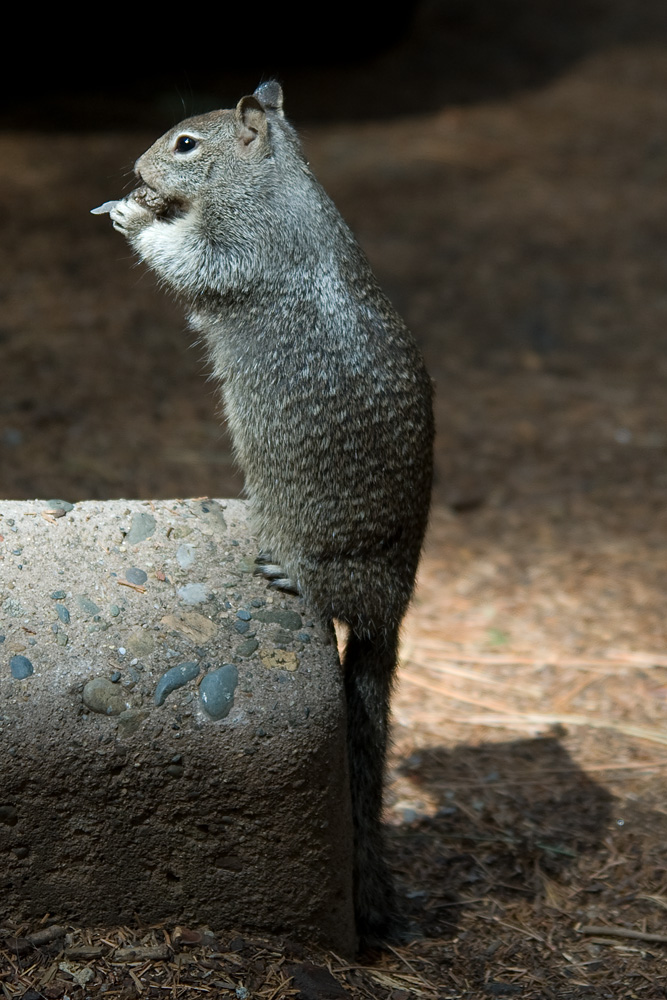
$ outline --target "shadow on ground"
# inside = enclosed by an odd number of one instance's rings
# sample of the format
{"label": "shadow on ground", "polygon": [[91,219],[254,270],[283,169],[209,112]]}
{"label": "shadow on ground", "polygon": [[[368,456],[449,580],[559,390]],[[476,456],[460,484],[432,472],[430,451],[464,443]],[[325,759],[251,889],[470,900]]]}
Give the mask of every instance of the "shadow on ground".
{"label": "shadow on ground", "polygon": [[468,905],[490,898],[501,904],[521,899],[534,903],[548,899],[550,883],[568,885],[585,857],[599,852],[612,822],[612,796],[577,766],[556,737],[447,748],[435,747],[420,750],[401,763],[396,771],[435,806],[433,815],[392,829],[389,836],[392,860],[404,890],[407,909],[426,937],[452,937],[458,933],[460,918]]}

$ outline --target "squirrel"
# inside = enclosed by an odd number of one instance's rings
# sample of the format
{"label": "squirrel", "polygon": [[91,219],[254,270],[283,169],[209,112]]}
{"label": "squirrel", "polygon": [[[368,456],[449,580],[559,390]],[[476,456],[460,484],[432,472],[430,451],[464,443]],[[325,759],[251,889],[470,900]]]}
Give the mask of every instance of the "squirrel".
{"label": "squirrel", "polygon": [[191,327],[203,338],[222,391],[224,406],[262,552],[258,561],[273,585],[300,593],[329,628],[334,620],[348,627],[343,662],[354,839],[354,899],[357,934],[362,946],[400,936],[401,920],[393,883],[384,857],[381,818],[391,688],[397,662],[399,627],[412,593],[430,506],[433,439],[432,385],[416,343],[380,288],[359,245],[307,163],[296,132],[284,117],[282,87],[272,79],[241,99],[235,109],[215,111],[185,120],[157,140],[134,164],[138,185],[124,200],[106,203],[94,212],[109,212],[114,226],[165,285],[186,302]]}

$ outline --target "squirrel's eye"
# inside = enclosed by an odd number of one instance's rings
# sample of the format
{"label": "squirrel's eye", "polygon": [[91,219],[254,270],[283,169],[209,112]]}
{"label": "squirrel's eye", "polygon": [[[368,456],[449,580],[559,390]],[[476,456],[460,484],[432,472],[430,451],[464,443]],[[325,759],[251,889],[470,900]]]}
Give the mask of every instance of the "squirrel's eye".
{"label": "squirrel's eye", "polygon": [[195,149],[198,143],[196,139],[188,135],[181,135],[176,140],[174,148],[176,152],[183,153],[188,153]]}

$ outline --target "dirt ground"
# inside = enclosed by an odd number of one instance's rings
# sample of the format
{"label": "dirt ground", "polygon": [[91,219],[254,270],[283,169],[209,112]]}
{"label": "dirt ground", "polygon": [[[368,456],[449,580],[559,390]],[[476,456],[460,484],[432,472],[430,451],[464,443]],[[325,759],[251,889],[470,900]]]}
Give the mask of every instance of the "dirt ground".
{"label": "dirt ground", "polygon": [[[0,985],[6,997],[194,996],[432,998],[667,998],[667,508],[667,355],[667,33],[624,31],[619,5],[599,3],[587,19],[587,45],[532,82],[521,79],[467,100],[414,101],[397,116],[309,123],[302,131],[312,165],[361,240],[382,282],[415,332],[436,384],[438,429],[433,513],[416,598],[404,629],[386,817],[391,858],[415,932],[412,943],[350,962],[293,943],[242,937],[233,929],[214,928],[215,942],[167,929],[76,929],[36,948],[10,940],[36,928],[0,927]],[[190,347],[179,310],[133,262],[121,238],[87,209],[118,195],[130,181],[123,173],[156,135],[129,129],[115,133],[14,131],[0,132],[0,490],[7,498],[91,498],[237,495],[241,489],[200,349]],[[163,957],[113,958],[134,939]],[[642,4],[648,26],[659,4]],[[390,73],[391,58],[375,69]]]}

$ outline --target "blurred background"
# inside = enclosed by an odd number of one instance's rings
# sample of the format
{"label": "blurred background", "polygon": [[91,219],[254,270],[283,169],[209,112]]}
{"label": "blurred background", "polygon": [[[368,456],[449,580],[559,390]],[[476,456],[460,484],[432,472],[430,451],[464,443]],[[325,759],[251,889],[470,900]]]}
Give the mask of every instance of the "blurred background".
{"label": "blurred background", "polygon": [[0,263],[0,493],[10,498],[61,495],[67,499],[237,493],[240,488],[200,349],[191,345],[181,311],[134,260],[106,217],[91,217],[88,209],[130,189],[132,162],[160,132],[189,114],[233,103],[273,74],[285,87],[287,112],[300,130],[312,165],[362,242],[382,282],[422,346],[438,389],[439,445],[437,500],[459,512],[511,497],[535,504],[537,492],[566,504],[582,498],[645,503],[647,480],[657,481],[666,445],[660,402],[664,371],[667,137],[665,133],[667,9],[656,0],[534,0],[423,0],[378,15],[371,6],[341,4],[322,22],[300,10],[208,15],[200,33],[177,39],[138,13],[117,29],[88,29],[79,41],[60,19],[52,24],[54,44],[21,48],[21,59],[3,70],[6,100],[0,112],[0,217],[3,235]]}

